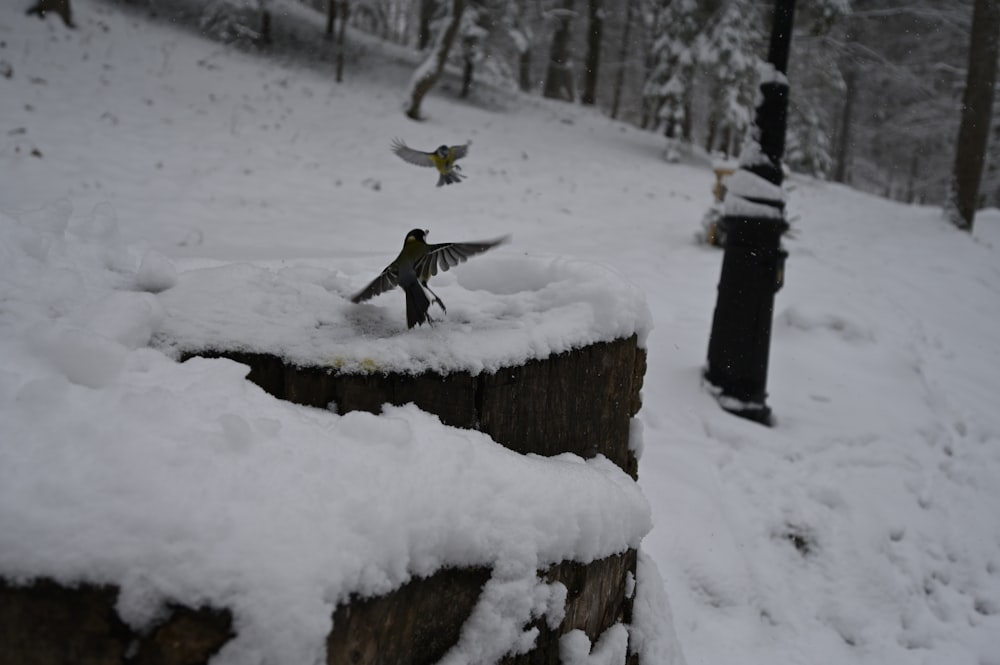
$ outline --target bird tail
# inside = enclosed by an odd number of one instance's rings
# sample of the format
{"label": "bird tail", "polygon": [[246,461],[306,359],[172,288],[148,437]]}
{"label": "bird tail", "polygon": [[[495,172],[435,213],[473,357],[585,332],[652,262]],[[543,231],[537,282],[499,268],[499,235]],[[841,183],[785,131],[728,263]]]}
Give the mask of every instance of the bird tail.
{"label": "bird tail", "polygon": [[412,328],[418,325],[429,321],[428,312],[431,302],[419,281],[415,279],[407,285],[403,286],[405,293],[407,322],[408,328]]}
{"label": "bird tail", "polygon": [[447,184],[460,183],[463,176],[459,173],[457,164],[452,170],[446,173],[442,173],[437,184],[438,188]]}

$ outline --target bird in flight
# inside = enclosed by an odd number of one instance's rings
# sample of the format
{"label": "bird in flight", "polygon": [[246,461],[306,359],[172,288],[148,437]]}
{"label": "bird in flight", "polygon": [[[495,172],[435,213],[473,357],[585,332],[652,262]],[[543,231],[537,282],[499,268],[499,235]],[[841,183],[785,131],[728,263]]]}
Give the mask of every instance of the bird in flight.
{"label": "bird in flight", "polygon": [[432,298],[446,313],[445,303],[427,286],[428,278],[466,261],[470,257],[484,252],[510,240],[509,235],[489,240],[432,244],[426,243],[427,230],[413,229],[406,236],[403,247],[398,256],[371,282],[350,299],[355,303],[360,303],[398,286],[405,290],[407,325],[412,328],[425,322],[432,323],[428,313]]}
{"label": "bird in flight", "polygon": [[437,186],[461,182],[463,176],[460,167],[454,162],[468,155],[469,143],[452,146],[443,145],[432,152],[425,152],[411,148],[398,138],[393,140],[392,151],[402,159],[407,162],[418,166],[435,167],[440,175]]}

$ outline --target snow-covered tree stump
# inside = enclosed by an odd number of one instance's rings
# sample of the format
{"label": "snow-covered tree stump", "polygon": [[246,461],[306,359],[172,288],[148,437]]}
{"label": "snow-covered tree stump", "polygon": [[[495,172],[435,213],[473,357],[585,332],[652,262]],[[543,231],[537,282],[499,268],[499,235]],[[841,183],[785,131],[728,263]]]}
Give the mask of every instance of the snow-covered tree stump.
{"label": "snow-covered tree stump", "polygon": [[646,365],[645,352],[634,337],[603,342],[488,373],[473,374],[467,371],[448,373],[345,373],[322,367],[290,365],[275,355],[234,351],[187,352],[187,356],[226,357],[251,367],[248,378],[276,397],[307,406],[336,409],[339,414],[357,410],[379,413],[384,404],[413,404],[440,417],[444,424],[483,431],[499,443],[518,452],[549,456],[571,452],[587,459],[602,454],[635,478],[637,474],[636,456],[629,446],[631,420],[641,406],[639,394]]}
{"label": "snow-covered tree stump", "polygon": [[[240,661],[241,654],[258,653],[264,662],[321,662],[363,665],[430,665],[439,661],[556,665],[567,648],[577,660],[593,647],[623,663],[638,663],[637,650],[627,651],[628,630],[643,603],[640,540],[650,527],[649,507],[635,482],[641,439],[633,419],[639,409],[650,317],[642,294],[613,273],[595,265],[557,260],[483,260],[450,273],[437,290],[450,307],[434,325],[407,331],[398,292],[361,307],[345,298],[357,285],[329,272],[309,267],[277,271],[242,264],[181,273],[176,286],[158,295],[158,328],[153,345],[173,359],[149,351],[127,369],[145,377],[150,362],[207,401],[175,413],[187,434],[167,441],[142,430],[124,453],[132,462],[128,478],[95,470],[111,496],[127,487],[130,517],[143,527],[141,539],[102,522],[110,537],[122,539],[110,553],[92,551],[89,538],[69,562],[40,570],[28,556],[0,586],[0,662],[179,664]],[[172,409],[169,394],[156,384],[140,388],[126,400],[134,409]],[[49,542],[73,543],[74,534],[54,528]],[[313,414],[289,403],[322,409]]]}
{"label": "snow-covered tree stump", "polygon": [[173,607],[170,614],[152,630],[140,633],[129,628],[119,617],[116,607],[119,591],[115,586],[86,584],[65,587],[50,580],[39,580],[25,586],[11,585],[0,578],[0,663],[44,665],[108,665],[129,663],[147,665],[191,665],[207,662],[233,635],[230,612],[202,608],[195,610],[183,607]]}
{"label": "snow-covered tree stump", "polygon": [[[69,588],[44,579],[27,586],[12,586],[0,579],[0,663],[30,663],[34,665],[113,665],[196,665],[208,662],[234,635],[232,616],[228,610],[176,606],[150,631],[135,631],[121,621],[116,610],[119,591],[115,586],[80,585]],[[461,628],[473,609],[492,571],[485,568],[457,569],[448,567],[429,577],[417,579],[382,597],[353,600],[338,607],[333,617],[334,629],[328,637],[326,662],[330,665],[431,665],[438,662],[459,639]],[[504,658],[503,665],[559,665],[559,636],[571,630],[580,630],[596,639],[610,626],[631,620],[632,598],[625,596],[636,567],[635,550],[585,565],[565,561],[543,572],[549,582],[561,582],[568,590],[564,620],[557,631],[538,619],[538,647],[528,653]],[[638,663],[634,656],[627,662]]]}
{"label": "snow-covered tree stump", "polygon": [[[384,404],[413,404],[438,416],[445,425],[478,429],[513,451],[548,456],[571,453],[588,459],[601,454],[635,478],[638,470],[635,452],[630,446],[631,421],[640,407],[640,391],[646,364],[645,352],[633,337],[598,343],[487,373],[474,374],[464,371],[449,373],[343,372],[321,367],[297,366],[271,354],[210,350],[188,356],[227,357],[250,367],[248,378],[279,399],[344,413],[357,410],[379,413]],[[471,612],[491,572],[487,569],[446,569],[382,597],[356,600],[338,608],[328,643],[328,662],[385,665],[435,663],[458,641],[460,629]],[[631,620],[632,600],[625,595],[628,575],[635,576],[635,550],[585,565],[566,561],[543,572],[543,577],[567,586],[566,620],[554,631],[538,620],[538,647],[527,654],[503,660],[508,665],[556,665],[559,661],[559,636],[573,629],[583,630],[595,642],[610,626]]]}

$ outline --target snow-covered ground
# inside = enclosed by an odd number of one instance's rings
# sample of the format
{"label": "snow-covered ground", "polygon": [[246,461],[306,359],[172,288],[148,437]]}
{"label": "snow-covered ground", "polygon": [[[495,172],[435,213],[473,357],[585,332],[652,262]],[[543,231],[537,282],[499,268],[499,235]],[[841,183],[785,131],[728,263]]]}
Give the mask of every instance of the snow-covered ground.
{"label": "snow-covered ground", "polygon": [[[558,619],[559,590],[534,580],[533,567],[563,557],[586,561],[643,541],[640,586],[662,574],[674,625],[642,626],[649,650],[690,663],[1000,664],[1000,211],[981,212],[972,237],[946,225],[935,208],[904,206],[794,175],[787,183],[793,227],[784,288],[777,296],[768,388],[778,426],[766,429],[723,413],[700,383],[722,253],[692,241],[714,184],[707,158],[662,161],[663,140],[576,106],[482,91],[468,103],[433,94],[423,105],[428,120],[416,124],[402,115],[407,59],[366,39],[338,86],[329,67],[268,61],[92,0],[74,0],[78,31],[24,17],[21,1],[0,5],[0,90],[0,572],[20,579],[41,575],[122,583],[122,613],[137,624],[154,616],[165,591],[186,602],[229,600],[244,637],[221,654],[219,662],[309,662],[319,656],[333,605],[351,591],[380,592],[446,563],[503,563],[480,609],[509,623],[481,621],[464,636],[449,662],[488,658],[525,638],[510,627],[528,615]],[[647,347],[639,486],[602,460],[522,458],[473,433],[449,428],[411,406],[346,416],[279,403],[243,379],[245,368],[223,360],[175,362],[148,344],[168,330],[210,334],[171,312],[211,309],[191,285],[216,286],[229,305],[248,304],[247,325],[316,330],[353,310],[376,322],[394,351],[446,349],[449,361],[476,362],[455,340],[481,324],[497,334],[483,354],[525,354],[578,341],[568,331],[641,332]],[[435,326],[407,331],[399,290],[354,307],[340,299],[368,282],[395,256],[408,229],[430,228],[432,242],[513,236],[513,242],[431,281],[450,309]],[[423,149],[472,140],[464,184],[437,189],[435,172],[406,165],[388,151],[395,136]],[[545,328],[541,339],[516,322],[518,312]],[[623,641],[615,631],[594,652],[613,653]],[[587,651],[575,633],[564,644],[568,657]],[[262,617],[279,615],[284,632],[268,632]],[[636,604],[657,606],[658,588]]]}

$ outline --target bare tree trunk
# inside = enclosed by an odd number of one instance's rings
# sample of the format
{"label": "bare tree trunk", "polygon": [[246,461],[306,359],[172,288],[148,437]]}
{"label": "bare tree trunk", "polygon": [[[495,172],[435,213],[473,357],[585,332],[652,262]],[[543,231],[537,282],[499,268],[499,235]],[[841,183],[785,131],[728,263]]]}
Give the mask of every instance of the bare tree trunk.
{"label": "bare tree trunk", "polygon": [[682,139],[690,144],[691,141],[693,128],[692,97],[689,86],[688,92],[685,95],[683,102],[684,117],[681,123]]}
{"label": "bare tree trunk", "polygon": [[527,48],[519,54],[519,86],[522,91],[526,92],[530,92],[532,88],[531,72],[532,58],[531,49]]}
{"label": "bare tree trunk", "polygon": [[435,0],[420,0],[419,11],[418,40],[418,50],[422,51],[427,48],[431,38],[431,29],[430,25],[437,7]]}
{"label": "bare tree trunk", "polygon": [[733,136],[733,126],[727,122],[723,128],[720,141],[722,147],[724,158],[727,159],[732,156]]}
{"label": "bare tree trunk", "polygon": [[327,11],[325,35],[325,39],[332,40],[334,35],[334,28],[337,6],[337,0],[328,0],[327,5]]}
{"label": "bare tree trunk", "polygon": [[271,45],[272,41],[271,22],[271,15],[268,4],[268,0],[258,0],[258,5],[260,13],[260,26],[258,42],[260,45],[267,46]]}
{"label": "bare tree trunk", "polygon": [[444,68],[449,52],[457,34],[465,7],[465,0],[452,0],[451,13],[446,27],[439,34],[431,54],[417,69],[412,76],[410,84],[409,104],[405,112],[408,117],[415,120],[420,120],[420,106],[424,97],[437,81]]}
{"label": "bare tree trunk", "polygon": [[603,28],[603,15],[602,0],[588,0],[588,15],[589,21],[587,37],[587,50],[585,58],[584,77],[584,90],[581,97],[581,103],[585,105],[594,105],[596,101],[596,95]]}
{"label": "bare tree trunk", "polygon": [[970,38],[969,59],[965,91],[963,97],[960,127],[958,137],[949,210],[951,220],[961,229],[972,232],[989,132],[997,69],[998,39],[1000,32],[1000,0],[975,0]]}
{"label": "bare tree trunk", "polygon": [[622,40],[619,51],[618,58],[619,63],[614,85],[614,89],[610,115],[612,119],[617,119],[625,76],[628,53],[629,42],[634,10],[635,0],[627,0],[626,14]]}
{"label": "bare tree trunk", "polygon": [[717,104],[713,103],[709,112],[706,123],[707,127],[705,146],[706,151],[710,154],[715,147],[718,131],[722,114]]}
{"label": "bare tree trunk", "polygon": [[907,187],[906,202],[911,203],[916,203],[916,181],[919,174],[920,166],[919,154],[916,151],[912,156]]}
{"label": "bare tree trunk", "polygon": [[55,13],[60,16],[67,28],[74,28],[76,27],[72,20],[72,16],[70,0],[40,0],[26,11],[26,15],[36,15],[40,18],[44,19],[46,13],[51,12]]}
{"label": "bare tree trunk", "polygon": [[837,135],[837,143],[835,151],[835,170],[833,176],[834,182],[847,183],[849,149],[851,138],[850,134],[853,111],[857,96],[856,71],[853,67],[849,67],[844,73],[845,93],[845,99],[841,114]]}
{"label": "bare tree trunk", "polygon": [[343,71],[345,56],[345,40],[346,26],[348,22],[350,10],[349,4],[349,0],[340,0],[340,19],[337,38],[336,75],[336,82],[340,83],[343,79]]}
{"label": "bare tree trunk", "polygon": [[543,91],[543,97],[573,101],[575,96],[571,66],[569,60],[569,52],[571,36],[571,25],[574,14],[574,0],[563,0],[557,19],[557,26],[552,39],[549,61]]}
{"label": "bare tree trunk", "polygon": [[983,206],[1000,207],[1000,122],[992,124],[989,145],[990,150],[987,155],[981,191],[987,188],[991,191],[984,191],[980,198]]}
{"label": "bare tree trunk", "polygon": [[665,123],[664,128],[664,137],[670,139],[677,138],[677,121],[673,118],[668,118]]}
{"label": "bare tree trunk", "polygon": [[459,97],[462,99],[467,99],[470,93],[474,75],[475,39],[467,37],[463,42],[462,48],[463,66],[463,71],[461,87]]}

